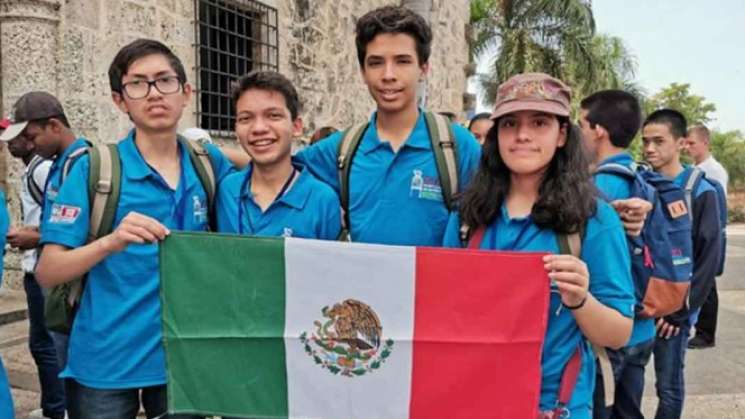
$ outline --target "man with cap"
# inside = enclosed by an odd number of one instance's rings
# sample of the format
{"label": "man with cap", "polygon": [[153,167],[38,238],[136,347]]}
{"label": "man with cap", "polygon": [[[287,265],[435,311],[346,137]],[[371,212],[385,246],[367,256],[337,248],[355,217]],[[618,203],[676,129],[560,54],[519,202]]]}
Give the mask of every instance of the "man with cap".
{"label": "man with cap", "polygon": [[[34,146],[35,153],[44,158],[53,160],[48,175],[44,191],[44,197],[41,214],[41,221],[50,213],[55,198],[62,184],[64,177],[63,169],[67,166],[67,160],[73,152],[81,148],[88,147],[88,141],[81,137],[77,138],[71,128],[62,106],[58,99],[49,93],[40,91],[32,91],[21,96],[14,105],[9,118],[11,123],[5,131],[0,136],[0,141],[9,141],[21,136]],[[67,349],[67,335],[50,332],[55,344],[59,367],[63,368],[66,363]]]}
{"label": "man with cap", "polygon": [[[35,154],[33,145],[21,134],[8,141],[8,150],[12,156],[23,161],[26,167],[21,178],[20,198],[22,218],[22,225],[11,228],[7,235],[7,242],[10,246],[23,251],[22,268],[24,272],[24,287],[27,299],[29,326],[29,338],[28,347],[37,367],[41,394],[41,408],[30,413],[29,418],[63,418],[65,413],[65,399],[63,383],[59,376],[60,370],[54,342],[45,324],[44,313],[44,294],[35,277],[34,271],[38,254],[38,247],[40,238],[39,227],[44,196],[43,192],[52,161]],[[4,120],[8,126],[11,121]]]}

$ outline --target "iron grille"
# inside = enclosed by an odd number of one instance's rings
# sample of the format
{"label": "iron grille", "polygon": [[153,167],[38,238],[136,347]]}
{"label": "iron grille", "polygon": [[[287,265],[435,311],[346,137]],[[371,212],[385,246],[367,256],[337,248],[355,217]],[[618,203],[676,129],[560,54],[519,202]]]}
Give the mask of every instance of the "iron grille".
{"label": "iron grille", "polygon": [[213,136],[224,137],[232,137],[235,118],[235,111],[230,97],[231,83],[248,72],[259,69],[278,70],[278,53],[277,10],[254,0],[195,0],[196,26],[195,24],[197,88],[197,120],[200,127],[209,131]]}

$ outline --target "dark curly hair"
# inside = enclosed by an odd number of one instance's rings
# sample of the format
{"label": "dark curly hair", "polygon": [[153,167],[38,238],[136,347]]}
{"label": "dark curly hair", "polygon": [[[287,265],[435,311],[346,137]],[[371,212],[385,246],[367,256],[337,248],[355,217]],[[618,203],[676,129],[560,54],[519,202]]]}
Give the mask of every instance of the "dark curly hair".
{"label": "dark curly hair", "polygon": [[[566,145],[558,148],[545,173],[539,189],[539,196],[532,209],[531,216],[537,226],[553,230],[558,233],[567,234],[578,232],[595,212],[598,193],[589,170],[589,163],[583,145],[579,128],[569,122],[568,118],[556,116],[561,126],[568,128]],[[511,171],[504,162],[498,150],[498,133],[499,119],[487,134],[479,167],[467,189],[461,195],[459,201],[459,209],[462,222],[471,227],[488,225],[499,215],[501,207],[510,189]]]}
{"label": "dark curly hair", "polygon": [[398,6],[384,6],[368,12],[359,19],[356,26],[356,46],[359,64],[363,69],[367,45],[380,33],[405,34],[412,36],[416,44],[417,57],[420,65],[427,63],[431,52],[432,32],[430,26],[421,16],[409,9]]}
{"label": "dark curly hair", "polygon": [[247,90],[254,89],[273,91],[280,93],[283,97],[292,119],[294,120],[298,117],[301,107],[297,91],[291,81],[279,72],[266,70],[255,70],[245,75],[231,84],[231,97],[233,106],[235,107],[239,99]]}

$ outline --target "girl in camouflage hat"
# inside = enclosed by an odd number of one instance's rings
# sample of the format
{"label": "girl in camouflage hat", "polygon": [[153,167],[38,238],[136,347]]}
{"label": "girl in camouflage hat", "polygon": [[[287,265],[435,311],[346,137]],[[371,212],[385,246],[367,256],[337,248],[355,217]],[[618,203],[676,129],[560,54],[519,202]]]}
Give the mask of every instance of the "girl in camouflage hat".
{"label": "girl in camouflage hat", "polygon": [[459,212],[451,216],[444,242],[445,246],[460,247],[467,244],[471,247],[491,250],[545,252],[544,263],[551,286],[550,306],[542,359],[541,393],[538,416],[542,418],[591,418],[595,367],[594,357],[590,344],[618,348],[625,344],[631,332],[634,298],[626,240],[621,222],[611,206],[598,198],[581,144],[580,130],[569,121],[571,94],[569,88],[559,80],[539,72],[514,76],[499,87],[492,118],[496,122],[487,135],[479,168],[469,188],[461,198]]}

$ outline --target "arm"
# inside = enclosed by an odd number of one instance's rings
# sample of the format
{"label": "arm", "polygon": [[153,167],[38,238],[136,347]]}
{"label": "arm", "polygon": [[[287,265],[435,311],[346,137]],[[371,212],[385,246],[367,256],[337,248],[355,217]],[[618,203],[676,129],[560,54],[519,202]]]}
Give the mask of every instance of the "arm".
{"label": "arm", "polygon": [[110,255],[122,251],[131,243],[154,243],[163,239],[170,233],[166,227],[154,219],[132,211],[122,221],[112,233],[83,246],[71,249],[63,245],[50,243],[44,246],[36,270],[36,278],[43,287],[50,287],[68,282],[85,274],[94,266]]}
{"label": "arm", "polygon": [[624,346],[630,337],[633,321],[618,311],[602,303],[591,294],[589,290],[590,277],[587,266],[582,260],[570,255],[548,255],[543,258],[549,276],[556,284],[560,292],[562,303],[566,307],[582,306],[571,311],[584,336],[593,343],[602,346],[617,349]]}
{"label": "arm", "polygon": [[647,215],[653,208],[652,203],[639,198],[628,198],[630,199],[618,200],[614,200],[611,204],[620,217],[627,235],[632,237],[639,236],[644,225]]}
{"label": "arm", "polygon": [[250,163],[251,159],[249,155],[241,148],[225,146],[221,147],[215,147],[221,151],[226,158],[237,168],[241,169],[245,167]]}

